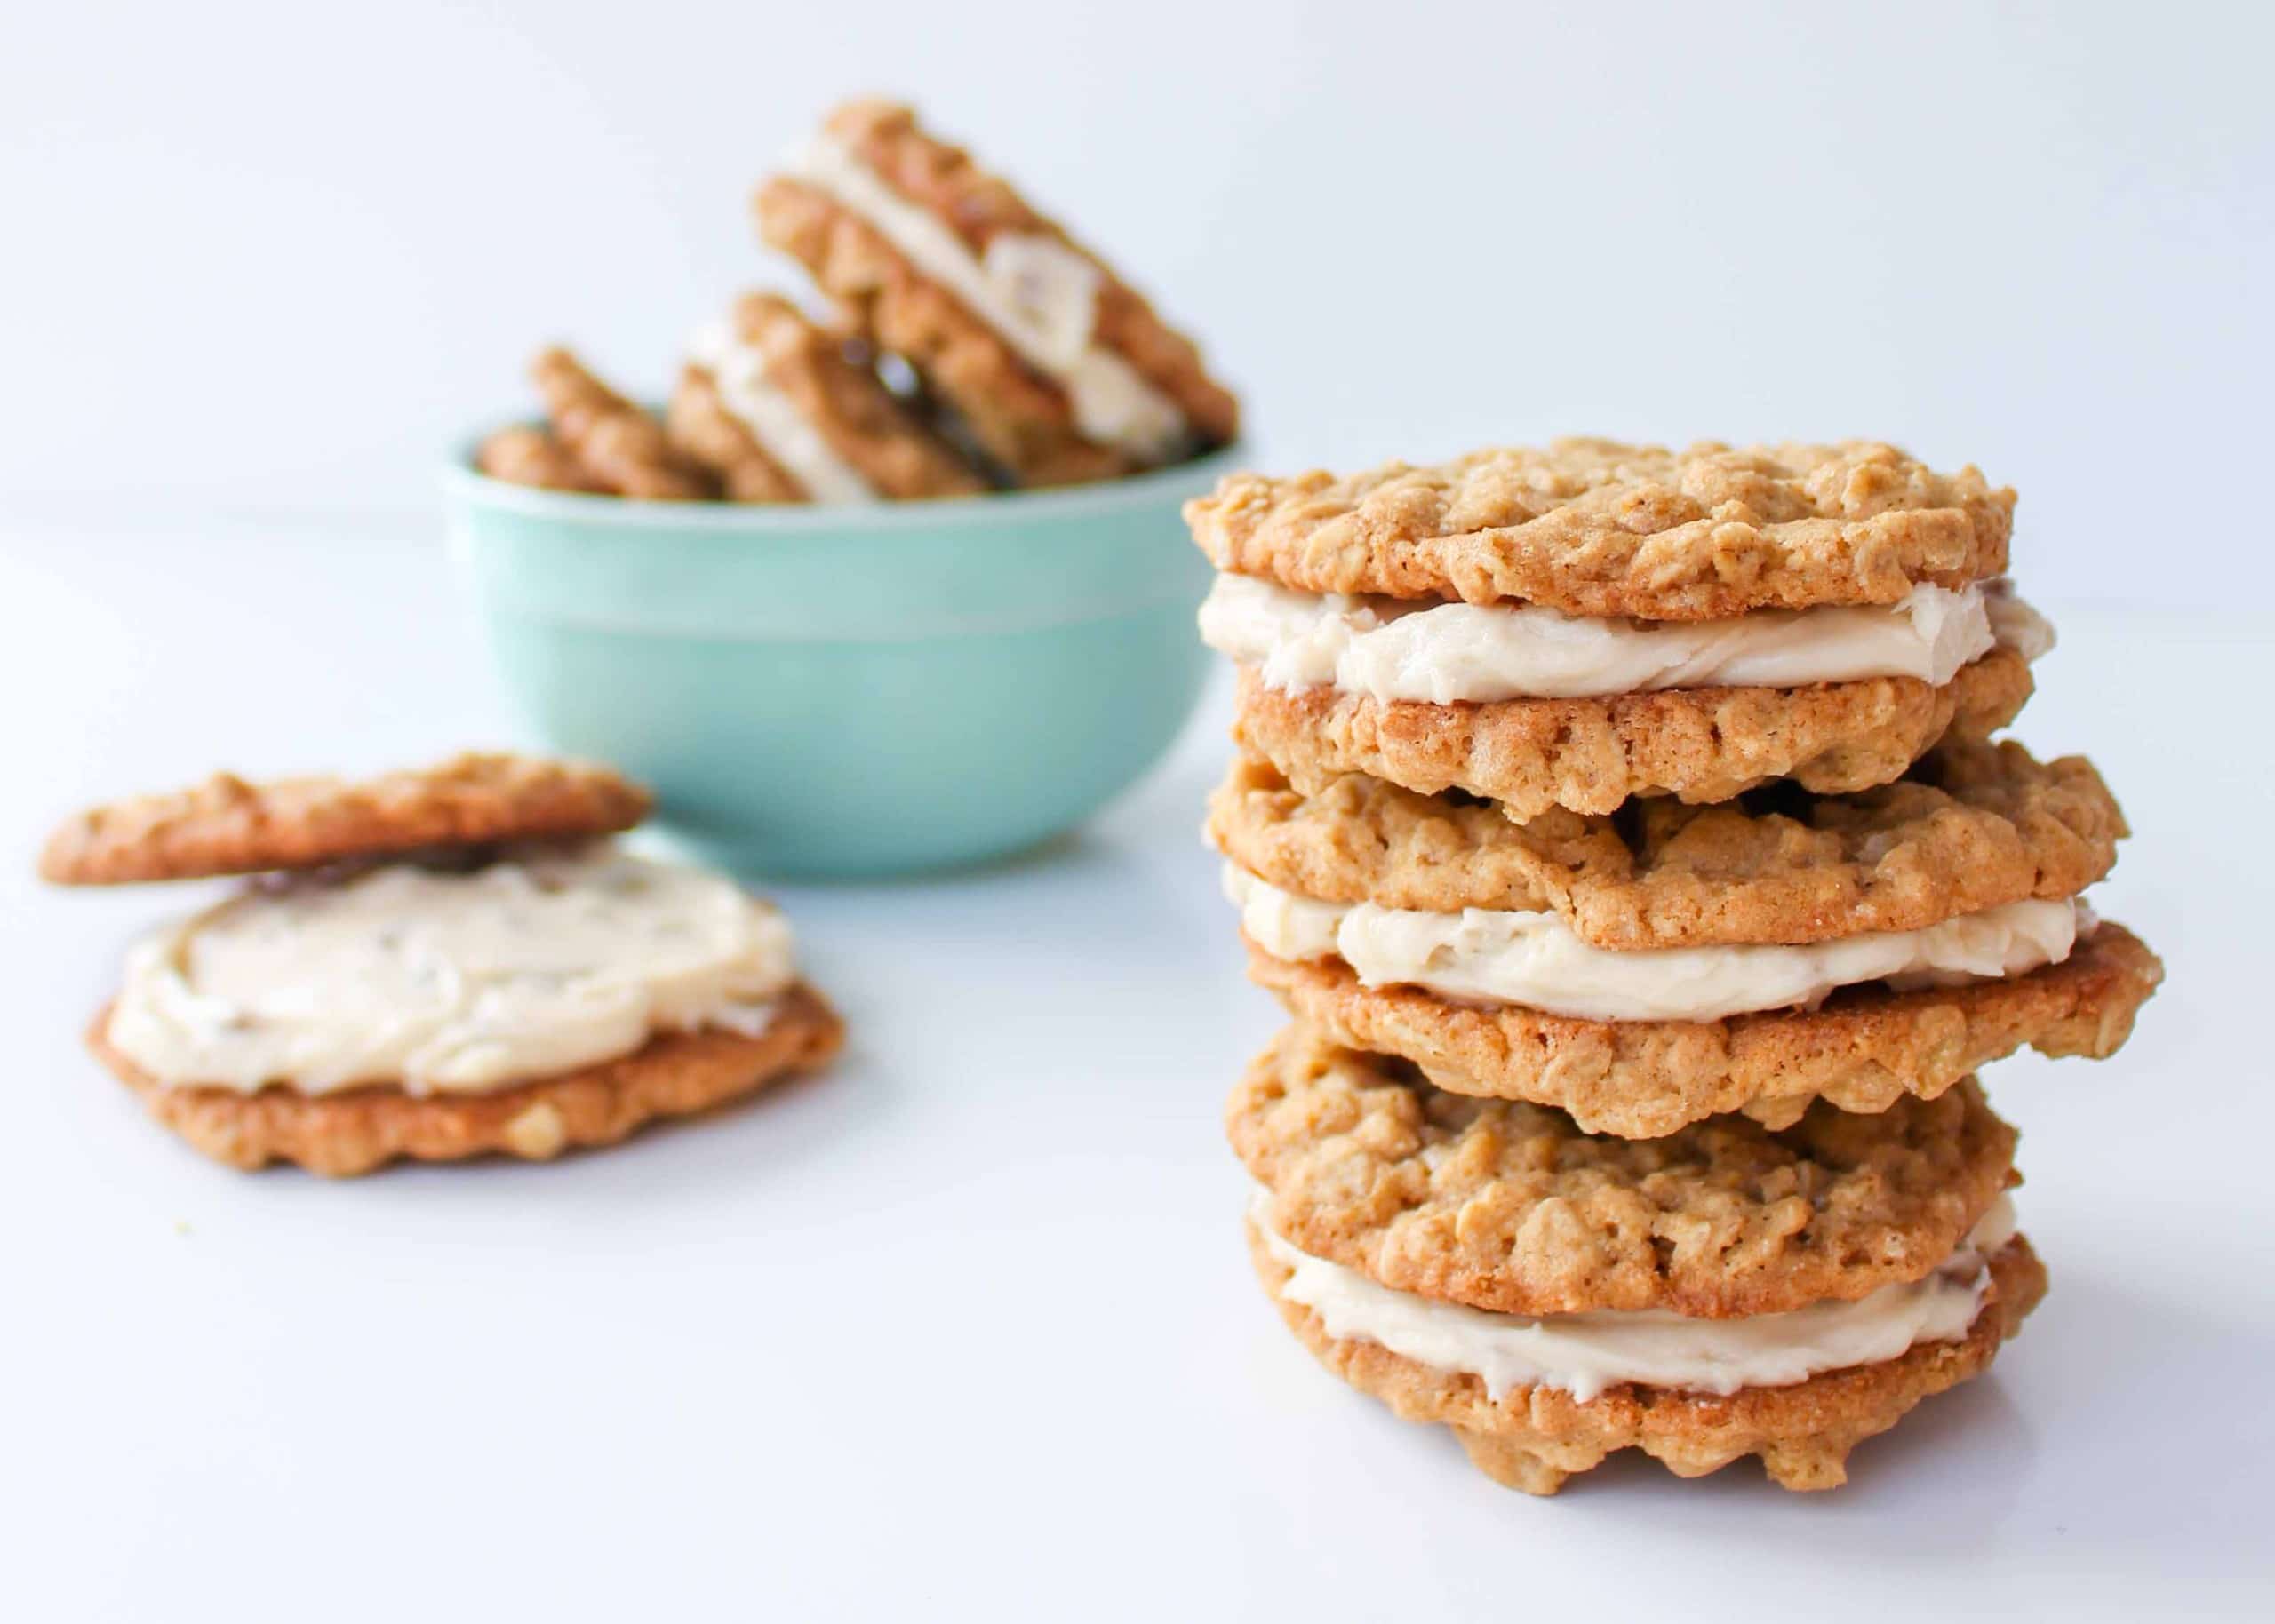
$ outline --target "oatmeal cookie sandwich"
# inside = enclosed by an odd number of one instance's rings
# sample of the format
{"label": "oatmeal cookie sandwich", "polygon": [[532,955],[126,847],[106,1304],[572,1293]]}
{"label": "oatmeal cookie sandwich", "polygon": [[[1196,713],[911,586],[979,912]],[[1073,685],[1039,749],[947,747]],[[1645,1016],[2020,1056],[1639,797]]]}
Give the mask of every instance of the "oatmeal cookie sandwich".
{"label": "oatmeal cookie sandwich", "polygon": [[763,239],[799,260],[865,339],[903,360],[981,451],[1016,485],[1057,485],[1110,477],[1173,462],[1233,439],[1239,422],[1235,398],[1206,373],[1193,343],[1172,329],[1103,260],[965,153],[924,131],[909,107],[862,100],[832,112],[813,140],[758,191],[754,208]]}
{"label": "oatmeal cookie sandwich", "polygon": [[1203,638],[1240,665],[1238,737],[1306,787],[1355,770],[1426,793],[1456,789],[1498,801],[1518,820],[1556,808],[1608,814],[1633,796],[1715,803],[1775,779],[1834,794],[1890,782],[1944,736],[1978,739],[2011,720],[2032,689],[2029,665],[2052,641],[2046,625],[2003,586],[2014,498],[1971,468],[1941,474],[1889,446],[1865,442],[1735,449],[1706,442],[1680,453],[1599,440],[1566,440],[1542,450],[1489,450],[1434,468],[1394,464],[1359,475],[1233,476],[1185,510],[1195,540],[1224,573],[1201,615]]}
{"label": "oatmeal cookie sandwich", "polygon": [[2109,1055],[2127,1039],[2163,967],[2135,935],[2096,917],[2080,895],[2111,871],[2125,825],[2118,804],[2084,758],[2040,763],[2018,744],[1948,743],[1931,752],[1895,784],[1827,797],[1783,784],[1710,808],[1655,799],[1608,816],[1553,809],[1518,824],[1494,805],[1455,793],[1429,796],[1354,772],[1327,778],[1307,793],[1268,760],[1242,755],[1211,800],[1208,824],[1250,955],[1250,976],[1334,1041],[1413,1061],[1443,1088],[1562,1108],[1586,1131],[1648,1138],[1726,1111],[1783,1128],[1818,1099],[1859,1112],[1940,1095],[1977,1068],[2027,1045],[2050,1055]]}
{"label": "oatmeal cookie sandwich", "polygon": [[730,501],[850,504],[972,494],[986,484],[958,454],[898,402],[869,365],[849,355],[842,338],[814,325],[790,300],[756,291],[740,298],[728,319],[698,332],[667,415],[667,437],[686,459],[707,470]]}
{"label": "oatmeal cookie sandwich", "polygon": [[247,1169],[281,1159],[332,1176],[362,1174],[397,1158],[450,1161],[493,1152],[533,1159],[621,1140],[649,1120],[702,1111],[828,1060],[842,1039],[837,1015],[797,975],[793,934],[778,912],[722,876],[632,855],[610,839],[646,815],[649,795],[605,768],[510,756],[475,755],[362,782],[313,777],[254,785],[224,775],[189,791],[140,798],[84,813],[55,832],[40,861],[44,878],[69,885],[256,875],[223,901],[158,930],[131,950],[120,990],[92,1023],[90,1047],[160,1118],[210,1157]]}
{"label": "oatmeal cookie sandwich", "polygon": [[2009,1198],[2015,1137],[1968,1079],[1933,1101],[1906,1099],[1875,1115],[1847,1114],[1820,1102],[1781,1131],[1724,1117],[1644,1142],[1588,1134],[1561,1111],[1438,1091],[1407,1065],[1333,1047],[1297,1026],[1274,1041],[1232,1095],[1227,1131],[1257,1185],[1248,1223],[1253,1262],[1287,1324],[1326,1367],[1406,1418],[1449,1427],[1478,1468],[1505,1485],[1545,1495],[1618,1449],[1639,1448],[1688,1477],[1758,1454],[1775,1483],[1800,1491],[1839,1485],[1856,1445],[1893,1426],[1918,1402],[1983,1372],[2045,1291],[2045,1272],[2016,1226]]}
{"label": "oatmeal cookie sandwich", "polygon": [[710,472],[676,449],[656,418],[601,380],[571,352],[557,346],[544,350],[531,362],[531,378],[547,410],[547,426],[515,426],[491,434],[476,451],[476,465],[484,474],[510,482],[573,491],[661,500],[706,500],[717,496],[717,484]]}

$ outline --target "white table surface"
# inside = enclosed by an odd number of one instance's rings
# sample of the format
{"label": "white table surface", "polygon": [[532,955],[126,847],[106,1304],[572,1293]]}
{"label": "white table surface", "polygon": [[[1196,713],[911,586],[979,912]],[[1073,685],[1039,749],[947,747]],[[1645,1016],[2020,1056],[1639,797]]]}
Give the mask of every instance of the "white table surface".
{"label": "white table surface", "polygon": [[2054,1292],[1991,1377],[1937,1400],[1853,1458],[1853,1485],[1833,1496],[1784,1495],[1750,1461],[1689,1485],[1633,1456],[1538,1502],[1494,1488],[1441,1432],[1407,1426],[1314,1367],[1258,1294],[1236,1231],[1245,1182],[1217,1127],[1222,1097],[1276,1016],[1249,986],[1196,824],[1222,754],[1223,691],[1166,766],[1080,836],[1025,861],[935,882],[781,891],[853,1039],[837,1069],[715,1119],[552,1165],[401,1170],[353,1183],[222,1170],[157,1130],[76,1041],[131,936],[186,900],[151,889],[60,895],[29,880],[31,852],[50,819],[92,800],[204,775],[403,762],[511,736],[425,521],[0,529],[12,785],[0,801],[0,893],[12,1100],[0,1192],[0,1615],[27,1620],[1091,1617],[1968,1617],[2012,1605],[2105,1619],[2275,1612],[2275,1463],[2271,1082],[2261,1032],[2275,883],[2257,853],[2275,806],[2263,749],[2270,650],[2263,615],[2127,617],[2119,606],[2048,603],[2064,633],[2023,731],[2041,754],[2089,746],[2127,806],[2136,839],[2095,900],[2162,951],[2171,977],[2120,1059],[2099,1065],[2017,1058],[1992,1074],[1997,1105],[2023,1128],[2024,1220],[2053,1271]]}

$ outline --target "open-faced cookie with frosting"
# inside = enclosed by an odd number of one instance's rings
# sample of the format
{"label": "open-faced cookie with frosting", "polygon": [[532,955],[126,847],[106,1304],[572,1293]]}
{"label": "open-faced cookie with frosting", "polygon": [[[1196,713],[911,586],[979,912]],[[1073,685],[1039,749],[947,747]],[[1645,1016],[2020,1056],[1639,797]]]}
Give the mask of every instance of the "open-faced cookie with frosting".
{"label": "open-faced cookie with frosting", "polygon": [[971,494],[986,489],[985,481],[958,453],[898,401],[869,365],[849,355],[842,338],[818,328],[786,298],[753,292],[738,299],[729,318],[698,332],[666,418],[669,438],[685,457],[708,470],[730,501],[849,504]]}
{"label": "open-faced cookie with frosting", "polygon": [[247,1169],[283,1159],[325,1174],[358,1174],[397,1158],[451,1161],[492,1152],[534,1159],[622,1139],[648,1120],[701,1111],[827,1060],[842,1039],[837,1015],[798,975],[794,934],[778,912],[724,876],[634,855],[609,838],[646,811],[647,793],[601,767],[482,755],[363,782],[307,778],[256,785],[226,775],[194,790],[120,803],[75,817],[50,841],[42,872],[63,883],[256,875],[222,900],[156,930],[130,950],[122,985],[89,1032],[90,1047],[166,1122],[209,1156]]}
{"label": "open-faced cookie with frosting", "polygon": [[1491,805],[1456,795],[1426,796],[1359,774],[1341,775],[1306,794],[1268,760],[1243,756],[1211,801],[1209,825],[1250,952],[1250,974],[1297,1015],[1339,1042],[1414,1061],[1444,1088],[1558,1106],[1589,1130],[1648,1137],[1733,1111],[1782,1127],[1819,1097],[1852,1111],[1880,1111],[1905,1095],[1934,1097],[1980,1066],[2027,1045],[2049,1054],[2105,1056],[2121,1044],[2163,972],[2155,956],[2122,927],[2096,919],[2079,895],[2110,871],[2125,825],[2116,801],[2081,757],[2041,763],[2010,743],[1944,745],[1895,784],[1843,797],[1816,797],[1786,785],[1712,808],[1643,801],[1616,816],[1550,812],[1519,824]]}
{"label": "open-faced cookie with frosting", "polygon": [[1942,475],[1888,445],[1656,448],[1577,440],[1486,452],[1427,469],[1396,464],[1353,477],[1233,475],[1185,509],[1195,540],[1224,572],[1201,617],[1204,638],[1240,665],[1238,737],[1301,781],[1359,770],[1427,793],[1454,788],[1495,800],[1521,819],[1556,808],[1604,813],[1639,795],[1714,803],[1776,778],[1835,793],[1888,782],[1944,736],[1979,739],[2011,720],[2032,692],[2030,663],[2051,645],[2050,631],[2003,585],[2014,493],[1992,490],[1975,469]]}
{"label": "open-faced cookie with frosting", "polygon": [[1782,1131],[1724,1118],[1641,1142],[1590,1134],[1553,1109],[1441,1092],[1404,1064],[1334,1047],[1297,1026],[1282,1034],[1251,1068],[1227,1105],[1228,1135],[1256,1182],[1249,1233],[1257,1273],[1291,1328],[1328,1367],[1409,1419],[1448,1425],[1480,1468],[1508,1486],[1548,1494],[1616,1449],[1640,1448],[1688,1477],[1759,1454],[1774,1481],[1794,1490],[1838,1485],[1855,1445],[1892,1426],[1920,1400],[1982,1372],[2045,1290],[2045,1272],[2016,1228],[2009,1198],[2015,1137],[1970,1079],[1933,1101],[1909,1099],[1869,1117],[1817,1103]]}
{"label": "open-faced cookie with frosting", "polygon": [[860,333],[880,349],[900,356],[988,458],[1018,485],[1055,485],[1103,478],[1169,463],[1233,439],[1239,422],[1235,398],[1204,370],[1198,352],[1100,259],[963,152],[925,131],[908,107],[864,100],[836,108],[810,143],[759,190],[754,209],[764,240],[798,259]]}

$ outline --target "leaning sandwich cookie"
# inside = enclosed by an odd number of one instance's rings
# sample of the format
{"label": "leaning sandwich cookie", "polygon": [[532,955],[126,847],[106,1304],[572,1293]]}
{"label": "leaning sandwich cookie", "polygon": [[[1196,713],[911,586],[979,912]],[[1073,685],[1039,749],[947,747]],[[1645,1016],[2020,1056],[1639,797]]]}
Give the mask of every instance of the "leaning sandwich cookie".
{"label": "leaning sandwich cookie", "polygon": [[63,884],[259,874],[223,901],[153,933],[131,950],[122,985],[90,1030],[90,1047],[164,1121],[211,1157],[246,1168],[283,1159],[326,1174],[358,1174],[397,1158],[448,1161],[493,1152],[535,1159],[620,1140],[649,1120],[702,1111],[828,1060],[842,1039],[838,1017],[798,975],[793,935],[780,914],[722,876],[633,855],[611,838],[644,815],[646,794],[603,768],[503,756],[474,756],[366,782],[300,778],[263,786],[232,778],[84,813],[57,832],[42,860],[43,874]]}
{"label": "leaning sandwich cookie", "polygon": [[754,292],[739,299],[728,318],[697,332],[667,416],[667,434],[684,456],[711,471],[730,500],[850,504],[973,494],[986,487],[957,454],[895,398],[869,365],[849,355],[842,338],[817,327],[791,302],[777,295]]}
{"label": "leaning sandwich cookie", "polygon": [[2045,1272],[2016,1228],[2009,1197],[2015,1136],[1968,1080],[1934,1101],[1908,1099],[1877,1115],[1849,1115],[1820,1103],[1784,1131],[1723,1118],[1650,1142],[1586,1134],[1560,1111],[1443,1093],[1400,1063],[1333,1047],[1297,1026],[1252,1065],[1227,1106],[1227,1131],[1257,1186],[1248,1220],[1252,1260],[1285,1321],[1326,1366],[1408,1419],[1447,1425],[1482,1470],[1509,1486],[1547,1494],[1620,1448],[1640,1448],[1688,1477],[1759,1454],[1774,1481],[1792,1490],[1842,1483],[1849,1452],[1930,1396],[1982,1372],[2044,1292]]}
{"label": "leaning sandwich cookie", "polygon": [[1239,423],[1235,398],[1206,372],[1193,342],[1171,329],[1101,259],[963,152],[925,131],[907,107],[865,100],[835,109],[811,141],[759,190],[754,207],[763,239],[799,260],[864,339],[908,362],[929,396],[953,413],[984,455],[1017,485],[1055,485],[1106,478],[1170,463],[1233,439]]}
{"label": "leaning sandwich cookie", "polygon": [[1820,1097],[1849,1111],[1880,1111],[1906,1095],[1931,1097],[2018,1047],[2103,1058],[2121,1045],[2163,973],[2157,957],[2120,926],[2098,920],[2080,894],[2111,869],[2123,816],[2091,765],[2076,757],[2042,765],[2013,743],[1944,745],[1896,784],[1840,798],[1784,790],[1704,809],[1658,800],[1623,817],[1553,812],[1520,825],[1490,807],[1348,774],[1306,795],[1267,760],[1241,757],[1212,801],[1209,824],[1257,980],[1299,1017],[1338,1042],[1413,1061],[1443,1088],[1560,1107],[1591,1131],[1648,1138],[1730,1111],[1782,1127]]}
{"label": "leaning sandwich cookie", "polygon": [[1201,615],[1202,636],[1240,666],[1238,737],[1301,782],[1357,770],[1427,793],[1453,789],[1497,800],[1521,819],[1556,808],[1598,814],[1640,795],[1714,803],[1776,778],[1836,793],[1889,782],[1942,737],[1982,738],[2012,720],[2031,695],[2030,663],[2051,645],[2051,632],[2003,583],[2013,500],[1972,469],[1942,475],[1887,445],[1657,448],[1579,440],[1484,452],[1433,468],[1396,464],[1360,475],[1233,476],[1185,510],[1195,540],[1224,572]]}

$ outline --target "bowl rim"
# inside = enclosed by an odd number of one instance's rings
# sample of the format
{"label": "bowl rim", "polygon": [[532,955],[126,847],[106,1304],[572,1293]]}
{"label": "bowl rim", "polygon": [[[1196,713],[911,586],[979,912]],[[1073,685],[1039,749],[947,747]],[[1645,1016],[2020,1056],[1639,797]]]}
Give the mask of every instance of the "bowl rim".
{"label": "bowl rim", "polygon": [[1237,439],[1186,461],[1128,476],[1074,486],[843,505],[690,502],[557,490],[501,481],[482,472],[474,461],[482,441],[507,427],[533,426],[531,418],[494,425],[462,438],[439,470],[444,494],[470,506],[523,515],[568,528],[635,526],[693,534],[736,537],[986,525],[1008,517],[1045,519],[1119,512],[1158,503],[1173,490],[1191,494],[1198,481],[1212,483],[1247,459],[1245,442]]}

